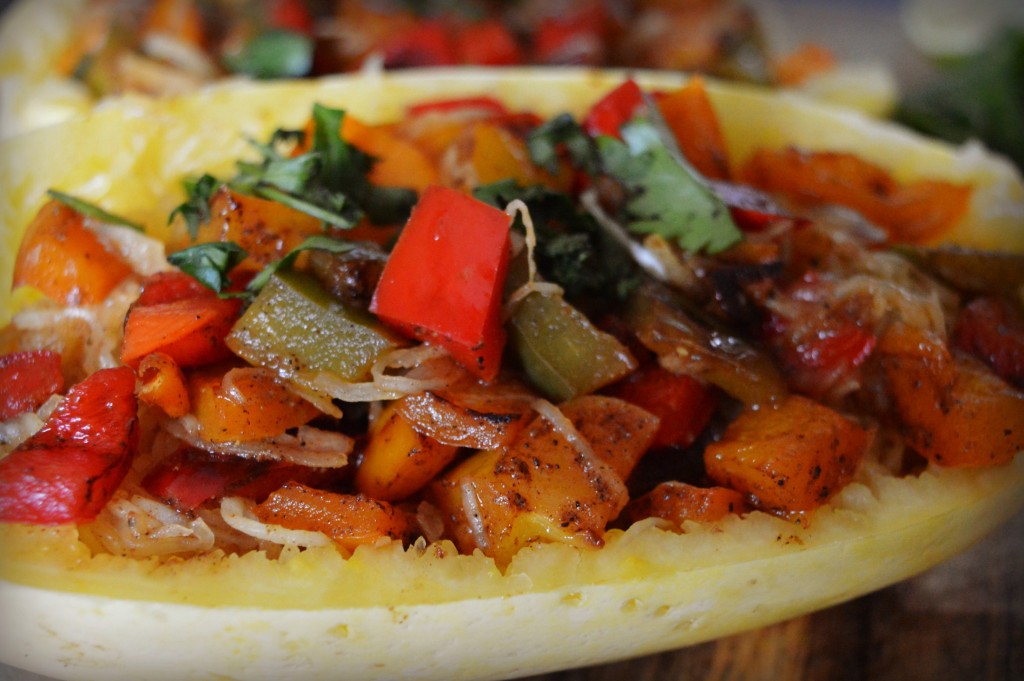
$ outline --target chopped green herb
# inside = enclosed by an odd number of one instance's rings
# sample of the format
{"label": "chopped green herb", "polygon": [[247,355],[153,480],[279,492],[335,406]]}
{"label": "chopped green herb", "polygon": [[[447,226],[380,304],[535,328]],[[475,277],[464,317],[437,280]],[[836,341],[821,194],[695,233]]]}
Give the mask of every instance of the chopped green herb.
{"label": "chopped green herb", "polygon": [[308,75],[312,67],[314,46],[312,39],[298,32],[279,29],[272,29],[259,34],[248,41],[238,53],[227,55],[224,60],[227,67],[233,72],[247,75],[257,79],[295,78]]}
{"label": "chopped green herb", "polygon": [[719,252],[735,244],[743,236],[732,220],[727,207],[698,173],[666,144],[657,128],[648,121],[638,119],[624,126],[621,131],[624,142],[606,135],[597,139],[598,148],[605,171],[620,182],[628,193],[623,221],[631,232],[642,234],[656,233],[670,240],[674,239],[681,248],[692,252],[705,251],[711,253]]}
{"label": "chopped green herb", "polygon": [[52,198],[70,207],[83,215],[97,220],[106,224],[124,226],[139,232],[145,232],[144,227],[140,224],[110,213],[95,205],[65,193],[51,189],[47,193]]}
{"label": "chopped green herb", "polygon": [[187,197],[185,202],[176,207],[169,215],[168,222],[172,221],[176,215],[180,214],[185,221],[191,240],[197,239],[199,227],[210,219],[209,204],[219,184],[216,178],[208,174],[196,179],[186,179],[184,183]]}
{"label": "chopped green herb", "polygon": [[246,251],[233,242],[212,242],[194,245],[169,255],[168,261],[207,287],[219,293],[230,283],[228,275],[233,268],[247,256]]}
{"label": "chopped green herb", "polygon": [[[578,209],[571,197],[564,193],[553,191],[542,185],[520,186],[512,178],[474,188],[474,197],[503,209],[513,200],[518,199],[527,204],[537,233],[536,263],[544,279],[562,286],[568,299],[578,299],[584,296],[623,299],[639,281],[635,265],[628,253],[620,245],[605,234],[588,214]],[[517,217],[515,227],[522,230],[522,225]]]}
{"label": "chopped green herb", "polygon": [[590,173],[596,172],[598,165],[597,151],[593,140],[576,120],[569,114],[562,114],[540,125],[531,132],[527,139],[527,148],[532,161],[552,173],[559,171],[560,148],[568,152],[569,158],[573,165]]}

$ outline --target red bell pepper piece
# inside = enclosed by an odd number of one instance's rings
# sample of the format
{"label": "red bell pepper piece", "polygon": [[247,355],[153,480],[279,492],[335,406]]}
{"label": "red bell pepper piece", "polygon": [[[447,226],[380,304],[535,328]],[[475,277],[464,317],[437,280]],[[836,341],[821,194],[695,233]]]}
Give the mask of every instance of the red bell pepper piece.
{"label": "red bell pepper piece", "polygon": [[313,20],[304,0],[273,0],[269,10],[269,24],[275,28],[294,31],[308,36],[313,34]]}
{"label": "red bell pepper piece", "polygon": [[606,135],[618,137],[621,126],[630,121],[643,110],[645,103],[642,91],[635,81],[628,79],[608,93],[591,107],[583,120],[583,129],[592,136]]}
{"label": "red bell pepper piece", "polygon": [[531,37],[533,63],[541,64],[578,65],[598,65],[604,60],[609,40],[608,32],[609,18],[603,2],[597,1],[565,3],[562,9],[567,10],[543,17],[535,28]]}
{"label": "red bell pepper piece", "polygon": [[6,420],[26,411],[35,410],[52,395],[61,391],[64,385],[60,354],[52,351],[41,350],[12,353],[0,356],[0,383],[3,387],[3,393],[0,397],[0,421]]}
{"label": "red bell pepper piece", "polygon": [[874,350],[877,340],[860,304],[856,301],[830,299],[831,285],[809,274],[784,293],[796,313],[791,317],[774,313],[770,315],[765,329],[768,342],[779,358],[790,385],[798,391],[819,398],[854,374]]}
{"label": "red bell pepper piece", "polygon": [[452,38],[447,27],[439,21],[424,21],[410,29],[399,33],[385,43],[381,48],[385,68],[391,69],[398,68],[454,65],[458,63],[458,55]]}
{"label": "red bell pepper piece", "polygon": [[142,358],[153,352],[162,352],[169,356],[182,368],[209,364],[232,356],[223,340],[240,314],[241,302],[237,299],[222,299],[184,273],[162,273],[148,280],[139,299],[133,304],[126,318],[121,356],[121,361],[130,366],[137,367]]}
{"label": "red bell pepper piece", "polygon": [[208,501],[236,495],[261,502],[272,492],[291,480],[311,485],[329,485],[343,475],[338,470],[314,468],[281,461],[264,461],[212,454],[198,449],[185,447],[170,455],[147,474],[141,483],[144,489],[180,511],[192,511]]}
{"label": "red bell pepper piece", "polygon": [[503,211],[451,189],[434,185],[426,190],[400,235],[385,267],[370,308],[383,320],[411,336],[427,342],[435,342],[446,348],[454,358],[484,380],[493,380],[498,374],[505,336],[501,321],[502,290],[508,265],[510,219]]}
{"label": "red bell pepper piece", "polygon": [[496,20],[483,20],[460,27],[455,36],[455,47],[458,54],[460,63],[469,65],[492,66],[509,66],[523,63],[523,54],[513,35],[503,22]]}
{"label": "red bell pepper piece", "polygon": [[1024,390],[1024,316],[1009,302],[993,297],[981,297],[972,301],[962,310],[955,329],[954,340],[956,346],[986,363],[996,375],[1019,388]]}
{"label": "red bell pepper piece", "polygon": [[673,446],[683,448],[692,444],[709,423],[717,404],[714,394],[703,384],[690,376],[672,373],[656,364],[652,363],[644,366],[610,389],[611,394],[646,410],[659,417],[660,423],[651,447],[656,448]]}
{"label": "red bell pepper piece", "polygon": [[108,502],[126,474],[137,451],[139,438],[134,373],[126,367],[99,370],[69,390],[65,400],[40,430],[0,462],[0,521],[49,525],[90,522]]}
{"label": "red bell pepper piece", "polygon": [[152,305],[171,302],[198,297],[215,297],[212,291],[194,278],[182,272],[175,270],[171,270],[150,275],[143,283],[143,290],[134,305]]}
{"label": "red bell pepper piece", "polygon": [[436,100],[415,104],[409,107],[407,111],[408,116],[413,117],[430,113],[451,113],[457,111],[478,111],[483,114],[491,114],[497,116],[504,116],[510,113],[507,107],[499,100],[490,96],[483,95],[472,97],[465,97]]}

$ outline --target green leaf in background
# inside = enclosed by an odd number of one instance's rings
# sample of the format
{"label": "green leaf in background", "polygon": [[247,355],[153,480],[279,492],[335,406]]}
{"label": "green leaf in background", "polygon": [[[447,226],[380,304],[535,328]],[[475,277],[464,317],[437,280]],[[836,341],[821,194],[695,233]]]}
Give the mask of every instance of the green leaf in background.
{"label": "green leaf in background", "polygon": [[311,38],[297,32],[278,29],[272,29],[256,35],[238,53],[225,56],[225,64],[232,72],[247,75],[257,79],[297,78],[308,75],[312,67],[314,46]]}
{"label": "green leaf in background", "polygon": [[921,132],[957,144],[973,138],[981,140],[992,150],[1005,154],[1024,171],[1024,28],[1006,29],[979,53],[944,63],[939,68],[938,76],[921,90],[910,93],[901,101],[896,116],[897,120]]}
{"label": "green leaf in background", "polygon": [[97,220],[103,223],[127,227],[139,232],[145,232],[144,227],[140,224],[110,213],[95,205],[73,196],[50,188],[47,193],[50,197],[70,207],[83,215]]}

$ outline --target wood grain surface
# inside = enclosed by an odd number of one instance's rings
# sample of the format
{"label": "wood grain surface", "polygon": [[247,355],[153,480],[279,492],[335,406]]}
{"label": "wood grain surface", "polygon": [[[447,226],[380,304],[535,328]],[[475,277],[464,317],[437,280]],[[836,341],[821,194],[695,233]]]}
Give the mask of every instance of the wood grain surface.
{"label": "wood grain surface", "polygon": [[1020,513],[973,549],[913,579],[841,605],[769,627],[685,649],[612,664],[530,677],[528,681],[887,681],[1024,681],[1024,513]]}

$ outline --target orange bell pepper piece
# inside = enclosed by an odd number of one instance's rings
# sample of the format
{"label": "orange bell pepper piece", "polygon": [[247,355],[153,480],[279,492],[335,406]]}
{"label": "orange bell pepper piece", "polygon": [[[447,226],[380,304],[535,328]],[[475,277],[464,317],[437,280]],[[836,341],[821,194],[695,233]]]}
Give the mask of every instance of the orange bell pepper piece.
{"label": "orange bell pepper piece", "polygon": [[657,106],[686,158],[695,169],[706,177],[713,179],[728,179],[730,175],[728,157],[723,134],[716,114],[706,91],[703,79],[695,76],[683,87],[656,97]]}
{"label": "orange bell pepper piece", "polygon": [[160,351],[148,354],[140,361],[137,373],[140,381],[138,396],[141,401],[159,408],[172,418],[178,418],[190,412],[190,402],[184,376],[181,369],[172,357]]}
{"label": "orange bell pepper piece", "polygon": [[143,36],[160,35],[170,37],[201,50],[205,41],[205,30],[203,18],[198,5],[194,0],[155,0],[151,5],[144,20],[143,29]]}
{"label": "orange bell pepper piece", "polygon": [[42,207],[28,227],[16,257],[13,279],[13,286],[32,286],[50,298],[66,305],[89,305],[98,303],[105,299],[112,289],[132,273],[132,268],[121,255],[110,250],[104,245],[96,233],[85,226],[83,215],[57,200],[51,200]]}
{"label": "orange bell pepper piece", "polygon": [[428,186],[437,182],[437,171],[432,160],[414,144],[397,136],[389,126],[378,126],[365,124],[350,115],[346,115],[343,120],[341,134],[346,141],[372,156],[376,159],[368,175],[370,182],[379,186],[414,188],[418,192],[422,192]]}
{"label": "orange bell pepper piece", "polygon": [[865,217],[887,231],[892,241],[910,243],[927,243],[936,240],[953,227],[967,210],[972,194],[972,187],[943,181],[922,180],[900,185],[887,171],[852,154],[837,152],[804,152],[791,148],[778,150],[760,149],[752,155],[738,173],[742,181],[766,190],[785,194],[799,201],[843,205],[859,212]]}
{"label": "orange bell pepper piece", "polygon": [[259,440],[280,435],[289,429],[303,425],[320,413],[314,406],[289,390],[268,369],[251,367],[229,369],[227,373],[214,369],[194,373],[188,377],[189,396],[193,413],[199,421],[201,436],[212,442],[238,442]]}
{"label": "orange bell pepper piece", "polygon": [[196,241],[200,243],[215,242],[235,242],[249,254],[235,269],[239,271],[259,271],[265,266],[280,259],[310,236],[324,233],[322,222],[317,218],[278,202],[236,192],[225,186],[220,188],[210,201],[210,220],[199,226]]}
{"label": "orange bell pepper piece", "polygon": [[369,432],[369,440],[355,476],[356,489],[369,497],[391,502],[406,498],[425,486],[454,459],[458,451],[457,447],[440,443],[425,435],[418,433],[400,411],[397,402],[392,402],[375,420]]}

